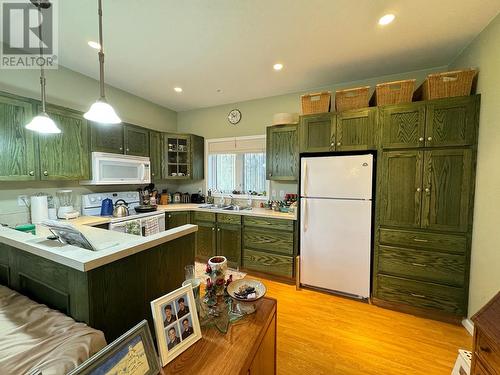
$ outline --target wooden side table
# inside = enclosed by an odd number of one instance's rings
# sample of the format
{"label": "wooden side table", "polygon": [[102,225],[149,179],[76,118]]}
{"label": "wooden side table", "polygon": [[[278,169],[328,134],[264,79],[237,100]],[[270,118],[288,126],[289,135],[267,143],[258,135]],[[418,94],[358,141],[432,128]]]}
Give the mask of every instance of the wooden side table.
{"label": "wooden side table", "polygon": [[230,374],[271,375],[276,374],[276,366],[277,300],[265,297],[257,302],[257,311],[232,324],[227,333],[222,335],[215,327],[201,329],[204,337],[163,368],[163,374],[193,374],[221,375]]}

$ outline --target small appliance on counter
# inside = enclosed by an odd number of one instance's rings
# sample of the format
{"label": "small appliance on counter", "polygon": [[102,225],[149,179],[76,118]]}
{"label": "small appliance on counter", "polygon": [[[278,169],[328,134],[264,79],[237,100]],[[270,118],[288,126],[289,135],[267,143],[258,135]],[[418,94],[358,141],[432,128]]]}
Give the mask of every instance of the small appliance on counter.
{"label": "small appliance on counter", "polygon": [[60,190],[56,192],[56,194],[59,205],[57,212],[57,217],[61,219],[66,219],[66,214],[69,213],[71,214],[75,212],[73,205],[73,191],[71,190]]}
{"label": "small appliance on counter", "polygon": [[118,218],[130,216],[129,215],[128,203],[125,200],[121,199],[120,199],[116,201],[114,205],[113,216]]}
{"label": "small appliance on counter", "polygon": [[200,204],[205,203],[205,198],[203,194],[199,193],[193,193],[195,194],[191,194],[191,203],[195,203]]}
{"label": "small appliance on counter", "polygon": [[183,193],[181,196],[181,203],[190,203],[191,199],[191,197],[189,193]]}
{"label": "small appliance on counter", "polygon": [[179,192],[177,192],[173,194],[173,196],[172,203],[176,204],[181,203],[181,195],[183,195]]}

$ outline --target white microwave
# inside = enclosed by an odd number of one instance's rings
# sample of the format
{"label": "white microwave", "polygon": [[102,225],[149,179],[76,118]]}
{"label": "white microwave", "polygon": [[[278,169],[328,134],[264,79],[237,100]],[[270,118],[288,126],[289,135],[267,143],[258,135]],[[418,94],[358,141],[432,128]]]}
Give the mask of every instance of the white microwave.
{"label": "white microwave", "polygon": [[129,185],[138,184],[148,184],[151,182],[150,169],[150,158],[144,157],[109,153],[93,152],[92,157],[91,164],[92,180],[88,181],[79,181],[83,185],[112,185],[125,184]]}

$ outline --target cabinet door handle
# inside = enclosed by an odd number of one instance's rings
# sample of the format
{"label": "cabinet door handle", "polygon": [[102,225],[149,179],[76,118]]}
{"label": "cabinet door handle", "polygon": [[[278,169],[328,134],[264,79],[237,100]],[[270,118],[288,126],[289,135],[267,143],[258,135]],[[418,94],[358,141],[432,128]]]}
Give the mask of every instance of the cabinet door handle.
{"label": "cabinet door handle", "polygon": [[427,139],[428,141],[432,141],[432,137],[428,137]]}
{"label": "cabinet door handle", "polygon": [[29,171],[29,175],[32,176],[34,176],[34,171]]}
{"label": "cabinet door handle", "polygon": [[211,231],[215,231],[215,228],[213,226],[211,229],[213,230]]}
{"label": "cabinet door handle", "polygon": [[173,216],[170,214],[169,213],[168,218],[171,218]]}
{"label": "cabinet door handle", "polygon": [[220,232],[220,228],[217,228],[217,231]]}
{"label": "cabinet door handle", "polygon": [[428,298],[424,295],[412,293],[410,293],[411,296],[419,298]]}
{"label": "cabinet door handle", "polygon": [[429,242],[427,241],[429,240],[425,239],[414,238],[413,240],[416,242]]}
{"label": "cabinet door handle", "polygon": [[429,193],[430,191],[430,187],[426,187],[425,190],[426,193]]}
{"label": "cabinet door handle", "polygon": [[341,146],[341,142],[337,142],[337,146]]}
{"label": "cabinet door handle", "polygon": [[330,145],[332,147],[335,145],[333,141]]}
{"label": "cabinet door handle", "polygon": [[119,147],[119,150],[122,151],[123,151],[123,147]]}
{"label": "cabinet door handle", "polygon": [[421,267],[427,267],[427,265],[419,263],[410,263],[414,266]]}
{"label": "cabinet door handle", "polygon": [[424,137],[420,137],[419,140],[419,142],[423,142],[424,141]]}
{"label": "cabinet door handle", "polygon": [[154,173],[151,174],[153,178],[155,175],[155,173]]}
{"label": "cabinet door handle", "polygon": [[421,192],[421,188],[420,187],[416,189],[417,192]]}
{"label": "cabinet door handle", "polygon": [[46,176],[48,176],[48,171],[44,170],[46,171],[43,171],[43,175]]}
{"label": "cabinet door handle", "polygon": [[126,150],[128,153],[130,151],[128,147]]}

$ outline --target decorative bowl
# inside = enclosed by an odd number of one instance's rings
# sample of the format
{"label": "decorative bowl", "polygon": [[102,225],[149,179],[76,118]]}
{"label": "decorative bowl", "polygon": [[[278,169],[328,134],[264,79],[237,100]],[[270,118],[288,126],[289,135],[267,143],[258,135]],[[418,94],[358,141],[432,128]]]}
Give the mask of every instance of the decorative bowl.
{"label": "decorative bowl", "polygon": [[[235,300],[239,302],[254,302],[263,297],[266,293],[266,289],[265,285],[261,282],[257,280],[249,279],[243,278],[245,279],[239,279],[232,282],[227,286],[227,291],[230,296]],[[238,297],[235,293],[240,291],[241,288],[251,287],[255,289],[256,297],[248,299]]]}

